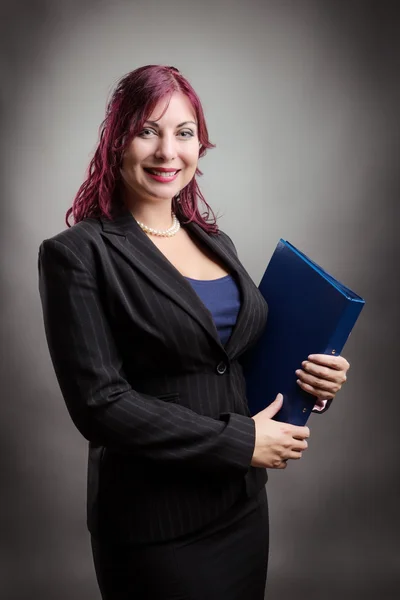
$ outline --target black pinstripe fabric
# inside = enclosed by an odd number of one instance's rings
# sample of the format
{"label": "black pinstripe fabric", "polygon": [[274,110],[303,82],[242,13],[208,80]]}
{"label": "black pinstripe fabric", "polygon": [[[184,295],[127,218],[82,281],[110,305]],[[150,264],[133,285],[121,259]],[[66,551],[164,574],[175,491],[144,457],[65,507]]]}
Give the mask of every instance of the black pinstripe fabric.
{"label": "black pinstripe fabric", "polygon": [[126,211],[114,220],[87,219],[43,242],[39,251],[39,284],[46,334],[51,357],[63,396],[74,423],[89,442],[88,489],[88,527],[92,533],[120,541],[146,542],[168,540],[199,529],[226,511],[235,502],[244,484],[250,498],[266,483],[266,470],[250,467],[255,435],[254,424],[247,407],[242,369],[239,360],[262,332],[267,316],[267,306],[237,257],[233,244],[226,234],[209,235],[195,224],[185,225],[187,231],[216,255],[235,277],[240,288],[242,305],[233,333],[225,346],[221,344],[212,316],[185,279],[142,231],[130,213]]}

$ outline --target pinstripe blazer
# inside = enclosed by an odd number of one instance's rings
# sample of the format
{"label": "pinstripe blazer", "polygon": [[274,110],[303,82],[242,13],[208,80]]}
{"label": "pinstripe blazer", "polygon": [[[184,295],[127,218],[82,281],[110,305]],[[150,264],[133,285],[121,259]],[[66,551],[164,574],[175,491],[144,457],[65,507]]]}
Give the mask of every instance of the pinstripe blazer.
{"label": "pinstripe blazer", "polygon": [[214,253],[234,276],[239,286],[242,302],[236,325],[226,345],[222,345],[211,315],[188,282],[142,231],[130,213],[125,211],[113,220],[89,218],[43,242],[39,250],[39,287],[49,350],[60,388],[73,422],[89,443],[87,511],[89,529],[93,534],[125,542],[149,542],[167,540],[196,530],[222,515],[236,500],[244,487],[249,498],[262,488],[267,480],[266,470],[250,466],[255,440],[255,426],[247,407],[243,374],[239,360],[262,332],[267,318],[267,305],[239,260],[232,242],[226,234],[209,235],[194,223],[185,225],[187,232]]}

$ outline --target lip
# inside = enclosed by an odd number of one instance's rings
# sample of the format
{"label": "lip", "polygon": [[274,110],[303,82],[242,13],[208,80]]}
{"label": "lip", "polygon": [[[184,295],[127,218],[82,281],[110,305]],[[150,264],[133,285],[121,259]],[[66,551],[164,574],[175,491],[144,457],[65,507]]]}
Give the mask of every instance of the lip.
{"label": "lip", "polygon": [[144,167],[145,170],[148,169],[156,170],[160,172],[164,172],[166,173],[170,172],[175,173],[173,172],[177,172],[181,169],[171,169],[159,167],[155,166],[156,167]]}
{"label": "lip", "polygon": [[145,173],[151,178],[155,181],[166,184],[175,181],[175,180],[179,174],[180,170],[174,169],[168,169],[164,168],[154,167],[154,171],[155,170],[166,173],[174,173],[176,174],[170,177],[166,177],[158,176],[152,173],[147,170],[145,170],[149,168],[144,168]]}

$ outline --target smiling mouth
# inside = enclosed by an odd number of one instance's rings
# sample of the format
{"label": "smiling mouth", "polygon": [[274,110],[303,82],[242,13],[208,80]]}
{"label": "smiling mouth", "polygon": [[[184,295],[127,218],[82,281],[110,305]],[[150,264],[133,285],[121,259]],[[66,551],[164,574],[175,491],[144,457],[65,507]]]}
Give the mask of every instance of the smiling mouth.
{"label": "smiling mouth", "polygon": [[165,178],[170,178],[175,176],[180,170],[176,170],[164,171],[159,170],[150,168],[144,168],[145,171],[153,175],[154,175]]}

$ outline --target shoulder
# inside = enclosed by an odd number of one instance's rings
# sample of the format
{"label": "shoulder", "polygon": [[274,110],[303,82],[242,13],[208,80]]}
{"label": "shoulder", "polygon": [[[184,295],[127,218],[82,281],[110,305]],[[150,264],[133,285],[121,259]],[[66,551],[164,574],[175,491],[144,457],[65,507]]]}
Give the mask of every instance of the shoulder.
{"label": "shoulder", "polygon": [[227,247],[234,252],[237,257],[237,250],[235,245],[230,236],[225,232],[220,229],[219,229],[218,233],[214,234],[216,238],[217,239],[221,242]]}
{"label": "shoulder", "polygon": [[84,248],[86,245],[94,243],[101,239],[100,234],[102,228],[101,225],[100,219],[92,218],[88,218],[76,224],[43,241],[43,245],[55,245],[60,244],[69,248]]}
{"label": "shoulder", "polygon": [[90,268],[93,261],[93,256],[102,243],[101,233],[102,228],[100,219],[92,218],[88,218],[42,241],[39,248],[39,260],[56,260],[63,257],[77,263],[83,263]]}
{"label": "shoulder", "polygon": [[74,254],[81,258],[91,256],[94,250],[102,244],[102,240],[101,233],[102,229],[101,220],[96,218],[87,218],[81,221],[51,237],[44,240],[40,246],[40,253],[44,249],[57,249],[63,250],[68,253]]}

